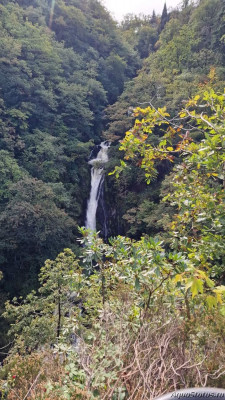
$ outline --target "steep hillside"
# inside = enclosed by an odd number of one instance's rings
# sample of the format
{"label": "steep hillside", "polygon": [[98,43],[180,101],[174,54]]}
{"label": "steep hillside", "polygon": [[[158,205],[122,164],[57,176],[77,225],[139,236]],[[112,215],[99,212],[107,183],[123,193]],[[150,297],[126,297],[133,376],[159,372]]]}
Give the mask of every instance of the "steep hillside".
{"label": "steep hillside", "polygon": [[[104,136],[116,143],[133,124],[132,108],[137,106],[146,107],[150,104],[156,108],[165,106],[174,118],[183,102],[193,96],[196,92],[205,91],[209,86],[221,91],[225,84],[225,69],[224,65],[225,47],[225,5],[223,0],[201,0],[199,4],[189,5],[186,1],[181,11],[172,11],[167,17],[167,22],[160,34],[160,20],[154,22],[153,26],[158,26],[159,39],[149,50],[151,54],[144,60],[144,64],[136,77],[127,83],[124,91],[117,102],[107,108],[106,115],[108,126]],[[137,237],[144,232],[152,234],[158,233],[164,230],[168,212],[162,204],[158,205],[161,190],[165,193],[168,184],[165,180],[162,190],[160,183],[169,172],[171,168],[171,164],[163,162],[158,165],[159,176],[150,186],[146,186],[144,174],[140,170],[137,176],[137,170],[132,167],[123,174],[119,181],[115,181],[109,178],[109,191],[108,202],[109,204],[112,190],[114,194],[111,206],[111,228],[112,232],[117,228],[119,233],[131,235]],[[131,34],[132,22],[134,26],[133,32],[134,42],[139,32],[136,28],[136,18],[125,25],[125,34]],[[119,163],[117,151],[112,151],[112,164],[110,168]],[[157,143],[161,135],[160,131],[155,131],[154,141]]]}
{"label": "steep hillside", "polygon": [[[165,3],[161,16],[140,16],[128,15],[119,26],[99,0],[2,0],[0,6],[0,251],[0,398],[7,400],[95,400],[152,400],[167,392],[189,387],[225,387],[225,271],[225,206],[225,4],[224,0],[183,0],[179,9],[169,12]],[[83,228],[91,186],[86,225],[92,230]],[[109,226],[101,224],[108,219]]]}
{"label": "steep hillside", "polygon": [[99,142],[103,126],[102,114],[106,105],[116,100],[123,90],[124,82],[133,76],[139,63],[139,57],[133,48],[121,37],[115,23],[108,13],[98,1],[32,1],[16,1],[5,1],[0,6],[0,19],[1,39],[0,52],[1,122],[0,153],[1,159],[0,238],[1,254],[0,267],[3,271],[8,290],[21,290],[21,283],[36,279],[36,272],[47,257],[55,257],[57,252],[67,246],[74,246],[77,232],[76,227],[83,224],[90,179],[87,161],[93,142]]}

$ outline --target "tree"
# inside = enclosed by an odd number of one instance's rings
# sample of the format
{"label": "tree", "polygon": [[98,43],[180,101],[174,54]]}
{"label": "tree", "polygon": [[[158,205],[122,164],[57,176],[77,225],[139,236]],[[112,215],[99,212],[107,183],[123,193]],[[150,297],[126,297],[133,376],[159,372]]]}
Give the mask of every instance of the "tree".
{"label": "tree", "polygon": [[65,320],[69,320],[71,303],[73,297],[72,292],[77,289],[76,285],[81,279],[81,270],[75,257],[71,250],[67,249],[62,253],[60,253],[54,261],[47,260],[41,270],[39,276],[40,287],[37,292],[33,291],[20,303],[16,297],[12,303],[8,302],[6,304],[5,316],[12,324],[8,335],[12,335],[16,341],[16,345],[13,349],[22,352],[31,351],[42,345],[52,345],[57,343],[65,327]]}
{"label": "tree", "polygon": [[152,25],[157,24],[157,19],[156,15],[155,10],[153,10],[151,20],[151,24],[154,24]]}
{"label": "tree", "polygon": [[169,19],[169,16],[168,16],[166,3],[165,2],[161,17],[159,28],[159,32],[161,32],[164,28]]}
{"label": "tree", "polygon": [[[15,281],[18,286],[27,277],[29,281],[36,281],[38,270],[46,257],[55,257],[61,246],[69,245],[74,237],[76,223],[83,224],[86,201],[88,197],[90,179],[87,161],[93,142],[99,142],[103,126],[103,110],[110,98],[113,102],[123,90],[125,80],[134,75],[138,64],[133,46],[125,41],[115,23],[105,8],[97,1],[36,0],[31,3],[27,0],[3,1],[0,6],[0,27],[1,31],[0,56],[0,85],[1,89],[0,110],[0,148],[6,153],[1,153],[2,184],[0,194],[0,238],[2,253],[1,266],[4,262],[5,279],[3,285],[12,292],[11,279],[21,268],[21,281]],[[28,190],[27,177],[35,193],[27,197],[25,202],[18,192],[24,188]],[[12,193],[10,185],[23,180],[17,187],[17,193]],[[42,186],[43,196],[38,197],[37,192]],[[50,18],[51,8],[54,2],[54,12]],[[52,228],[53,236],[49,235]]]}
{"label": "tree", "polygon": [[[56,379],[55,369],[42,378],[42,385],[35,385],[35,395],[42,394],[44,399],[51,393],[58,400],[75,394],[79,388],[82,392],[81,398],[93,396],[112,398],[122,393],[124,398],[135,395],[139,381],[141,393],[147,398],[153,398],[166,390],[174,390],[181,379],[184,386],[188,384],[196,386],[215,378],[217,383],[225,373],[223,364],[225,349],[221,331],[224,325],[224,318],[217,309],[211,310],[205,304],[204,299],[217,288],[213,286],[213,281],[207,277],[208,293],[198,292],[201,279],[197,277],[189,293],[190,280],[184,288],[180,275],[189,274],[192,261],[180,253],[165,252],[159,240],[146,237],[137,242],[128,238],[118,237],[106,244],[94,233],[83,231],[84,250],[80,266],[71,251],[67,249],[57,257],[55,261],[47,261],[40,274],[41,286],[37,293],[32,293],[19,303],[15,298],[13,303],[7,303],[5,317],[11,321],[11,333],[14,337],[14,344],[1,372],[6,375],[2,381],[3,392],[7,389],[10,394],[22,386],[29,376],[28,366],[31,361],[28,352],[35,358],[38,354],[50,360],[61,357],[61,377]],[[15,370],[15,360],[17,370],[14,382],[12,376]],[[18,351],[22,357],[13,354]],[[55,346],[50,351],[50,344]]]}
{"label": "tree", "polygon": [[[215,91],[220,90],[225,84],[222,59],[225,53],[220,51],[223,41],[219,41],[213,51],[208,43],[201,39],[201,29],[196,29],[197,19],[200,27],[204,24],[201,13],[200,8],[208,7],[205,1],[197,6],[192,3],[186,10],[171,12],[170,18],[154,47],[154,52],[149,54],[136,78],[127,84],[123,93],[116,103],[106,109],[106,114],[108,125],[105,134],[115,141],[122,138],[122,134],[131,128],[134,121],[130,110],[141,104],[144,109],[151,101],[156,108],[166,106],[169,113],[172,117],[176,116],[180,109],[182,102],[198,93],[200,89],[205,90],[208,86],[213,87]],[[134,222],[131,226],[127,217],[130,209],[136,209],[140,207],[144,198],[155,203],[155,208],[160,201],[159,194],[159,188],[165,177],[164,172],[169,173],[169,162],[157,163],[157,181],[152,182],[150,188],[143,184],[140,186],[140,174],[133,172],[133,165],[123,177],[119,178],[116,185],[110,180],[110,187],[114,194],[112,203],[111,200],[112,196],[108,198],[108,203],[113,212],[116,197],[117,205],[117,225],[113,222],[112,229],[117,229],[118,234],[125,234],[130,229],[137,232],[137,239],[140,231],[138,227],[142,226],[142,233],[153,234],[152,230],[142,224],[136,227]],[[211,15],[210,25],[215,33],[214,38],[219,37],[218,30],[222,29],[223,21],[223,7],[221,2],[216,7],[220,16],[220,21]],[[156,128],[154,132],[154,140],[161,137],[162,131]],[[132,187],[138,187],[140,191],[131,198]],[[133,184],[129,185],[129,180],[128,176],[132,176]],[[155,194],[155,183],[158,188],[158,198]],[[116,153],[112,156],[122,159],[122,154],[118,157]],[[129,202],[124,199],[128,197],[127,192],[129,192]],[[210,1],[210,9],[213,7]],[[128,182],[126,186],[124,181]]]}
{"label": "tree", "polygon": [[189,5],[189,0],[183,0],[183,5],[182,5],[184,9],[188,7]]}
{"label": "tree", "polygon": [[105,60],[101,59],[102,69],[103,72],[100,78],[102,83],[108,94],[108,100],[111,105],[122,92],[124,87],[126,64],[122,57],[112,52]]}
{"label": "tree", "polygon": [[56,256],[59,248],[63,249],[72,240],[75,223],[65,212],[56,205],[56,196],[51,187],[41,181],[30,178],[25,178],[10,186],[9,193],[9,201],[7,205],[0,215],[0,244],[4,258],[1,262],[3,266],[4,275],[8,282],[8,290],[13,293],[23,290],[27,291],[31,284],[36,286],[36,279],[39,268],[46,258]]}
{"label": "tree", "polygon": [[1,189],[0,190],[0,199],[1,209],[4,209],[4,207],[8,200],[10,196],[10,189],[11,185],[15,183],[24,178],[27,174],[23,169],[19,167],[18,163],[16,161],[11,155],[10,153],[4,150],[0,150],[0,169],[1,173],[0,184]]}
{"label": "tree", "polygon": [[[146,179],[149,183],[157,171],[155,167],[156,160],[163,160],[167,159],[173,162],[175,156],[183,154],[183,162],[175,167],[173,180],[174,190],[172,194],[167,196],[171,204],[177,206],[177,212],[171,225],[173,237],[174,248],[185,253],[192,262],[192,266],[195,277],[193,282],[190,281],[190,287],[199,281],[199,287],[196,286],[194,295],[204,289],[200,281],[205,275],[206,269],[211,274],[218,277],[218,282],[223,283],[223,274],[221,270],[225,254],[223,245],[224,229],[224,163],[225,159],[223,150],[224,132],[224,116],[225,110],[224,95],[217,94],[212,90],[199,95],[187,102],[186,108],[179,113],[180,119],[174,124],[165,108],[159,109],[152,107],[145,109],[137,108],[134,115],[142,119],[136,119],[134,128],[127,132],[122,142],[120,149],[124,151],[126,160],[133,160],[145,170]],[[165,133],[158,145],[153,145],[149,139],[156,128],[161,127]],[[216,298],[212,299],[210,295],[207,299],[210,307],[217,301],[221,302],[221,295],[225,287],[221,285],[221,293],[219,288],[215,292]],[[204,137],[200,142],[194,142],[190,130]],[[123,162],[120,167],[116,167],[114,172],[117,174],[127,165]],[[179,136],[182,140],[178,143]]]}

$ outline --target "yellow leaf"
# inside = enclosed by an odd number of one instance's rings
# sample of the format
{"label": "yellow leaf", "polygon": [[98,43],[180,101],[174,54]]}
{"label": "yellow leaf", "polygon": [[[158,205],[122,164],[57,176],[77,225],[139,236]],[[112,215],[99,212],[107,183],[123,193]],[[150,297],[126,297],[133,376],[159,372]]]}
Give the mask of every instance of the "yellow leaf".
{"label": "yellow leaf", "polygon": [[225,294],[225,286],[223,285],[219,286],[217,286],[214,290],[215,293],[218,293]]}
{"label": "yellow leaf", "polygon": [[182,280],[182,275],[181,274],[177,274],[174,279],[174,283],[181,282]]}
{"label": "yellow leaf", "polygon": [[191,286],[192,298],[194,298],[199,292],[202,293],[203,293],[203,281],[199,279],[195,278],[194,278]]}
{"label": "yellow leaf", "polygon": [[223,304],[222,296],[221,293],[216,293],[217,303]]}
{"label": "yellow leaf", "polygon": [[168,152],[169,151],[173,151],[173,147],[167,147]]}
{"label": "yellow leaf", "polygon": [[208,297],[207,295],[206,301],[209,308],[210,309],[214,307],[216,307],[217,303],[216,298],[214,296],[210,295]]}

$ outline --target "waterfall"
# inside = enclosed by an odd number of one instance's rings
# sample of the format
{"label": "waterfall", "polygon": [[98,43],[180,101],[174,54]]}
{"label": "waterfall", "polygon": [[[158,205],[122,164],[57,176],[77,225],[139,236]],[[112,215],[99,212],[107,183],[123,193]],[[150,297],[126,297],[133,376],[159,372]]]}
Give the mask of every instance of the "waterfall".
{"label": "waterfall", "polygon": [[100,149],[97,154],[96,158],[92,159],[88,162],[92,166],[91,173],[91,185],[90,196],[88,201],[85,226],[87,229],[96,230],[96,215],[99,199],[101,194],[101,190],[103,186],[104,178],[104,165],[108,160],[108,148],[110,147],[110,143],[107,141],[100,143]]}

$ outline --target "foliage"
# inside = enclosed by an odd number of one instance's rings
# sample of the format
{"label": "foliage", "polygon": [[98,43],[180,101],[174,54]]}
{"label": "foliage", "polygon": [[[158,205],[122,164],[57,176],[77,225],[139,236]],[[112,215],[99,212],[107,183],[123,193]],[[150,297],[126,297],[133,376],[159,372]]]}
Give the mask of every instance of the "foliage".
{"label": "foliage", "polygon": [[[151,104],[157,109],[166,106],[168,113],[174,118],[181,108],[184,101],[194,96],[200,91],[204,91],[211,87],[216,91],[220,91],[225,85],[223,61],[224,53],[223,47],[224,23],[224,1],[208,1],[204,0],[197,4],[193,2],[185,3],[181,11],[175,10],[169,14],[169,20],[166,24],[148,57],[144,60],[143,65],[135,78],[127,83],[124,91],[117,101],[106,109],[106,116],[107,128],[104,133],[105,137],[115,142],[122,139],[125,132],[133,126],[135,119],[132,110],[137,107],[144,108]],[[112,213],[112,232],[116,232],[114,227],[119,225],[118,233],[126,235],[131,228],[129,221],[126,217],[130,209],[138,209],[144,200],[154,202],[154,209],[158,208],[160,201],[160,187],[166,176],[172,170],[172,164],[167,161],[160,161],[155,165],[158,174],[156,180],[149,186],[140,183],[140,173],[135,177],[136,171],[130,164],[125,176],[132,175],[133,187],[138,187],[140,191],[134,193],[133,202],[126,205],[127,192],[132,190],[129,185],[124,191],[124,178],[120,177],[116,185],[110,179],[111,195],[108,200],[109,207]],[[155,233],[155,224],[142,227],[142,231],[151,235]],[[138,224],[132,226],[133,233],[137,239],[141,235]],[[116,226],[113,219],[113,211],[116,198],[118,213]],[[154,129],[154,136],[160,140],[162,133],[161,129]],[[116,166],[123,157],[122,151],[120,157],[116,155]],[[125,28],[129,28],[129,20],[125,21]],[[158,189],[158,196],[155,195],[155,184]],[[204,39],[208,31],[208,40]],[[131,23],[136,23],[131,17]],[[146,213],[145,218],[149,218]],[[156,218],[160,218],[160,213]]]}
{"label": "foliage", "polygon": [[[175,173],[172,179],[174,189],[172,193],[165,197],[164,201],[169,200],[171,204],[176,206],[178,211],[171,225],[174,239],[173,244],[176,249],[184,251],[197,269],[204,271],[210,270],[212,274],[217,274],[221,277],[220,269],[224,259],[224,248],[223,244],[224,232],[224,164],[225,160],[224,153],[224,95],[217,94],[213,90],[205,92],[202,97],[198,96],[188,102],[177,118],[171,119],[165,108],[157,110],[151,107],[144,109],[135,109],[135,115],[140,117],[136,121],[133,129],[127,132],[120,148],[125,152],[125,159],[132,159],[144,170],[148,183],[156,172],[155,165],[156,160],[169,159],[172,163],[176,154],[183,155],[183,162],[175,167]],[[156,147],[149,138],[156,127],[162,127],[164,134]],[[199,277],[196,276],[196,287],[194,295],[203,290],[199,280],[204,279],[205,272],[199,272]],[[194,142],[191,132],[198,132],[202,137],[201,142]],[[224,287],[216,291],[218,301],[220,301],[220,294]],[[210,306],[214,306],[214,301],[209,295],[208,300]],[[113,172],[118,173],[121,168],[117,166]],[[179,279],[183,280],[181,275]]]}
{"label": "foliage", "polygon": [[[47,351],[41,353],[40,351],[24,356],[18,354],[14,355],[10,360],[3,374],[1,374],[1,378],[8,373],[8,379],[1,390],[2,395],[6,397],[9,400],[15,400],[19,398],[26,398],[27,395],[29,399],[36,400],[44,400],[68,399],[68,391],[64,384],[68,381],[68,372],[64,367],[57,356]],[[73,400],[81,398],[84,399],[88,398],[86,392],[78,388],[73,388],[73,394],[69,398]]]}
{"label": "foliage", "polygon": [[[196,278],[197,271],[193,271],[192,262],[185,254],[173,252],[166,253],[160,241],[146,237],[137,242],[127,238],[117,237],[106,244],[95,234],[82,231],[84,236],[81,243],[85,244],[82,260],[83,275],[72,252],[68,250],[58,256],[54,262],[47,261],[40,275],[41,286],[38,294],[31,293],[22,304],[7,304],[6,317],[11,319],[11,333],[14,333],[14,345],[2,371],[2,386],[6,387],[10,396],[16,388],[21,390],[21,381],[34,382],[37,397],[46,388],[46,400],[50,395],[57,399],[73,399],[73,395],[80,391],[89,398],[125,398],[134,397],[153,398],[165,391],[187,386],[204,385],[209,381],[219,385],[225,372],[223,367],[224,343],[221,333],[223,329],[224,319],[220,305],[212,311],[206,304],[209,293],[214,299],[216,290],[213,281],[206,275]],[[50,344],[55,344],[54,353],[58,355],[53,363],[62,360],[58,365],[62,372],[55,382],[50,372],[40,383],[28,377],[29,356],[25,355],[17,362],[17,370],[21,370],[24,364],[23,371],[15,373],[16,379],[11,379],[14,369],[10,368],[15,359],[14,352],[19,350],[22,354],[29,349],[36,358],[35,348],[45,345],[39,356],[46,360],[41,368],[36,365],[35,377],[43,373],[43,369],[51,356]],[[58,306],[60,300],[61,310],[60,330],[57,329],[59,319]],[[203,290],[197,291],[199,287],[203,288],[203,282],[207,283]],[[72,301],[68,301],[71,293],[74,297]],[[181,273],[187,280],[180,278]],[[190,280],[193,284],[190,291]]]}
{"label": "foliage", "polygon": [[17,343],[13,350],[28,351],[32,350],[39,346],[48,343],[56,343],[60,335],[64,325],[64,320],[69,309],[70,303],[70,295],[72,294],[71,283],[74,280],[80,280],[76,274],[80,275],[79,268],[77,268],[77,262],[74,255],[71,250],[67,249],[64,253],[60,253],[54,262],[47,260],[39,275],[39,281],[42,286],[38,289],[38,293],[31,292],[21,304],[21,299],[14,298],[13,303],[6,302],[6,314],[9,320],[16,323],[12,323],[9,334],[14,336]]}
{"label": "foliage", "polygon": [[122,34],[129,43],[133,44],[133,45],[142,59],[148,57],[149,53],[153,52],[155,44],[158,38],[158,20],[156,16],[151,17],[147,16],[141,16],[137,17],[136,15],[129,14],[125,16],[125,17],[121,24],[121,28]]}
{"label": "foliage", "polygon": [[[58,0],[54,3],[48,0],[31,2],[4,0],[0,6],[0,27],[1,31],[0,58],[0,84],[1,88],[0,111],[0,136],[1,158],[0,165],[2,181],[0,197],[0,217],[1,221],[0,244],[2,251],[1,265],[4,263],[6,289],[11,296],[27,289],[26,276],[30,282],[36,282],[38,270],[46,258],[55,257],[58,251],[75,240],[75,225],[83,223],[85,206],[88,196],[90,176],[87,160],[94,141],[99,142],[103,124],[103,111],[108,102],[114,102],[123,90],[125,81],[134,76],[138,63],[135,50],[120,35],[117,26],[103,6],[97,1],[66,1]],[[39,183],[47,190],[38,203],[33,201],[31,196],[24,202],[18,201],[19,194],[10,187],[17,182],[28,178]],[[19,267],[23,270],[19,285],[11,285],[12,279]],[[44,199],[49,195],[49,201]],[[53,233],[50,239],[50,229]]]}
{"label": "foliage", "polygon": [[[51,1],[19,1],[3,0],[0,9],[0,21],[2,36],[0,48],[0,84],[1,88],[0,111],[0,144],[7,164],[0,164],[3,179],[0,209],[6,216],[6,209],[10,200],[8,196],[10,185],[16,182],[14,164],[20,169],[20,180],[26,177],[35,178],[49,185],[59,196],[54,200],[58,208],[73,220],[74,226],[83,224],[90,179],[87,159],[94,142],[99,143],[102,132],[111,140],[116,140],[131,127],[133,122],[132,109],[136,105],[153,99],[153,105],[162,107],[166,104],[171,115],[176,115],[180,102],[192,95],[199,87],[208,83],[216,88],[221,87],[224,81],[223,55],[224,19],[224,3],[220,0],[201,1],[198,6],[185,3],[182,10],[170,12],[168,20],[159,35],[160,18],[156,16],[128,16],[119,28],[99,1],[69,1],[57,0],[53,8]],[[127,171],[127,178],[117,182],[112,178],[107,180],[107,198],[111,224],[110,229],[112,234],[129,234],[137,238],[144,232],[155,235],[156,231],[154,222],[150,223],[145,206],[147,201],[154,204],[154,211],[160,210],[160,186],[166,174],[170,172],[169,162],[157,164],[158,176],[150,189],[144,182],[144,173],[137,174],[134,168]],[[13,250],[4,252],[4,268],[9,271],[11,265],[19,266],[21,255],[28,260],[30,248],[18,245],[19,254],[15,261]],[[56,253],[47,250],[57,246],[62,249],[61,242],[55,237],[56,243],[45,247],[45,254],[37,256],[33,270],[33,282],[44,258],[55,257]],[[137,210],[137,223],[129,224],[132,209]],[[209,24],[207,13],[211,15],[210,32],[207,31]],[[116,148],[111,151],[117,164]],[[7,289],[12,294],[15,288],[10,288],[11,277]],[[5,240],[1,240],[0,246],[5,250]],[[162,134],[156,131],[154,141]],[[63,190],[66,198],[61,202]],[[140,67],[137,77],[131,80]],[[26,268],[33,269],[28,261]],[[129,191],[129,201],[124,201]],[[74,242],[76,230],[72,231]],[[44,231],[44,220],[40,231]],[[9,167],[8,177],[4,175]],[[219,10],[213,15],[213,9]]]}
{"label": "foliage", "polygon": [[164,28],[165,26],[168,21],[169,17],[167,11],[167,9],[166,2],[165,2],[161,18],[159,27],[160,33]]}
{"label": "foliage", "polygon": [[[9,324],[10,344],[4,340],[3,351],[11,347],[0,373],[1,394],[9,400],[31,398],[39,400],[55,399],[151,399],[170,390],[191,386],[224,386],[224,319],[225,313],[224,258],[224,140],[225,94],[216,94],[224,85],[224,2],[220,0],[203,0],[196,4],[184,1],[181,9],[168,14],[165,5],[162,16],[127,16],[119,28],[98,0],[59,0],[53,1],[3,0],[0,6],[0,26],[2,35],[0,47],[0,148],[1,189],[0,194],[0,230],[2,303],[9,297],[18,296],[6,304],[4,316]],[[87,161],[91,146],[101,141],[102,129],[106,138],[115,142],[127,131],[119,146],[112,146],[107,172],[114,170],[107,178],[105,186],[112,236],[119,233],[129,237],[118,236],[106,243],[94,232],[80,231],[83,236],[79,252],[75,243],[78,224],[82,224],[90,179]],[[68,249],[56,256],[68,245],[81,255],[79,259]],[[1,321],[1,329],[4,333],[9,326]]]}
{"label": "foliage", "polygon": [[[49,253],[55,258],[60,247],[63,248],[67,244],[72,242],[74,225],[74,221],[61,209],[56,204],[56,196],[51,187],[41,181],[29,178],[25,178],[10,186],[9,195],[9,202],[0,217],[0,236],[2,256],[1,263],[7,288],[7,279],[10,283],[11,288],[16,294],[24,279],[28,287],[36,285],[36,278],[40,260],[44,261]],[[5,264],[5,260],[10,261],[10,265]],[[17,279],[12,278],[17,275]],[[24,284],[24,288],[28,289]]]}

